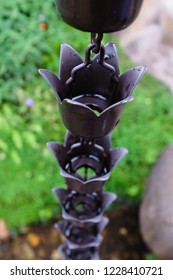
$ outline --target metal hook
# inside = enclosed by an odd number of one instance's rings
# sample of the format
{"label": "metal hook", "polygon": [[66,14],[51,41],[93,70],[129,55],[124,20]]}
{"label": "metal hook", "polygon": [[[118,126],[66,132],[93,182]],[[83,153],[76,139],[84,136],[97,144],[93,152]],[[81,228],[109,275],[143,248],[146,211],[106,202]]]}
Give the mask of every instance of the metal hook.
{"label": "metal hook", "polygon": [[90,59],[91,55],[91,51],[95,48],[95,45],[93,44],[92,44],[88,45],[88,47],[86,48],[85,55],[85,64],[87,65],[91,63],[91,57]]}
{"label": "metal hook", "polygon": [[[92,62],[91,59],[91,50],[92,52],[95,48],[95,44],[91,44],[86,48],[85,57],[85,64],[87,65],[91,63]],[[100,55],[99,62],[102,64],[104,64],[105,48],[103,45],[101,45],[99,51]]]}

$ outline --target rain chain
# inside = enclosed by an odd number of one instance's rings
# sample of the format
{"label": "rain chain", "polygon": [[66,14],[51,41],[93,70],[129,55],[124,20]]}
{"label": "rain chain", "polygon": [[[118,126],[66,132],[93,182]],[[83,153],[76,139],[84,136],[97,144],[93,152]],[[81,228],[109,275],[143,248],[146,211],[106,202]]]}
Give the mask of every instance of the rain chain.
{"label": "rain chain", "polygon": [[137,0],[56,0],[56,5],[59,12],[64,21],[76,28],[91,33],[91,42],[86,48],[84,62],[76,51],[70,46],[66,44],[61,44],[60,59],[59,76],[48,70],[40,69],[39,72],[52,88],[56,96],[62,121],[67,130],[64,144],[49,141],[48,146],[60,167],[60,173],[64,178],[67,185],[67,189],[61,188],[56,188],[53,190],[62,207],[62,220],[55,224],[56,229],[64,235],[65,239],[64,243],[60,245],[59,249],[65,259],[81,260],[99,259],[99,247],[103,239],[102,232],[108,222],[108,218],[103,216],[105,209],[117,198],[114,193],[104,191],[104,185],[109,178],[112,170],[117,164],[128,152],[126,148],[111,148],[111,133],[116,127],[120,120],[125,104],[133,100],[132,93],[135,87],[146,70],[143,66],[133,68],[120,75],[117,53],[115,45],[111,43],[102,46],[103,33],[118,31],[127,27],[132,23],[137,16],[143,1]]}

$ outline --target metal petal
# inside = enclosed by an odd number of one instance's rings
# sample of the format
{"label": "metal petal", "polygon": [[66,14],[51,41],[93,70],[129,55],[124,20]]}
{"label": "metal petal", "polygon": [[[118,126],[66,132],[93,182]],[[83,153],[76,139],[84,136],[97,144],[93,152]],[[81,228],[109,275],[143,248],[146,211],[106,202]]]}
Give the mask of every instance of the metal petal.
{"label": "metal petal", "polygon": [[60,173],[65,179],[67,186],[72,190],[74,190],[82,194],[85,194],[100,191],[104,185],[107,180],[108,180],[110,176],[110,172],[104,175],[105,176],[100,176],[96,178],[90,180],[84,181],[81,180],[75,176],[73,176],[61,169],[60,172]]}
{"label": "metal petal", "polygon": [[97,224],[98,228],[98,232],[101,233],[107,225],[109,221],[110,220],[106,217],[102,217],[101,221]]}
{"label": "metal petal", "polygon": [[55,195],[58,199],[62,207],[63,207],[63,205],[67,197],[67,195],[70,193],[66,190],[61,188],[55,188],[52,190]]}
{"label": "metal petal", "polygon": [[47,145],[51,152],[54,156],[58,163],[62,168],[64,168],[65,162],[67,159],[67,152],[68,152],[67,148],[63,145],[56,142],[55,142],[51,141],[53,142],[48,142]]}
{"label": "metal petal", "polygon": [[76,50],[73,49],[70,45],[66,44],[62,44],[61,46],[60,55],[60,63],[59,76],[61,81],[65,84],[66,81],[70,78],[72,69],[76,66],[82,63],[83,61],[79,54],[78,54]]}
{"label": "metal petal", "polygon": [[103,199],[102,201],[103,213],[107,207],[114,201],[115,201],[117,197],[115,193],[109,192],[105,192],[104,191],[103,196],[102,200]]}
{"label": "metal petal", "polygon": [[67,96],[64,96],[62,91],[60,89],[60,81],[58,77],[52,72],[48,70],[44,69],[39,69],[39,72],[42,77],[47,81],[53,90],[57,98],[59,103],[61,103],[61,101]]}
{"label": "metal petal", "polygon": [[114,102],[116,102],[126,98],[130,96],[132,96],[131,95],[139,81],[144,74],[147,70],[147,68],[143,66],[139,66],[129,70],[122,75],[120,76],[119,83],[115,96],[115,98]]}
{"label": "metal petal", "polygon": [[109,154],[110,158],[109,157],[108,163],[110,164],[109,167],[109,171],[111,171],[118,163],[128,152],[128,150],[124,148],[114,148],[116,149],[112,149]]}
{"label": "metal petal", "polygon": [[98,116],[96,115],[94,111],[87,106],[78,102],[67,99],[64,100],[60,106],[60,111],[63,122],[65,126],[71,133],[80,137],[91,138],[99,138],[109,134],[112,130],[117,125],[119,121],[125,104],[128,102],[133,100],[133,98],[129,97],[109,107],[105,110]]}

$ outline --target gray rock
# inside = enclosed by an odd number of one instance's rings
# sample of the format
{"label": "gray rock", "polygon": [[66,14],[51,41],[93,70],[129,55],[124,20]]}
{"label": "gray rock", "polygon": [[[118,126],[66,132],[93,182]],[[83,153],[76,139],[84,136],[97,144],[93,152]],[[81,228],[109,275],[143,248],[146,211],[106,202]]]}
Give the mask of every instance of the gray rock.
{"label": "gray rock", "polygon": [[171,0],[172,1],[168,0],[170,1],[166,1],[164,7],[164,13],[161,13],[161,23],[163,38],[164,42],[173,46],[173,27],[172,29],[173,23],[173,1]]}
{"label": "gray rock", "polygon": [[164,151],[155,165],[147,182],[139,214],[141,234],[142,234],[144,240],[148,246],[159,259],[173,259],[173,145],[169,145]]}
{"label": "gray rock", "polygon": [[135,21],[130,27],[119,32],[117,35],[120,41],[120,44],[127,54],[132,60],[135,64],[146,65],[150,73],[158,79],[167,85],[167,87],[173,92],[173,78],[172,80],[173,59],[173,0],[145,0],[142,6],[141,12]]}

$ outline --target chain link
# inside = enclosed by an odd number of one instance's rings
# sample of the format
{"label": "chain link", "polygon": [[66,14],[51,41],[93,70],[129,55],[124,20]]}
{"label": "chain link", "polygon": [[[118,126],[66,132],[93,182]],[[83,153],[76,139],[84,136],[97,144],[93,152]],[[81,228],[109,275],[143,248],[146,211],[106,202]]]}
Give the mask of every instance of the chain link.
{"label": "chain link", "polygon": [[99,34],[95,33],[91,33],[91,44],[95,45],[94,46],[93,50],[92,50],[95,54],[99,53],[99,52],[101,48],[101,42],[103,38],[103,33],[97,33]]}

